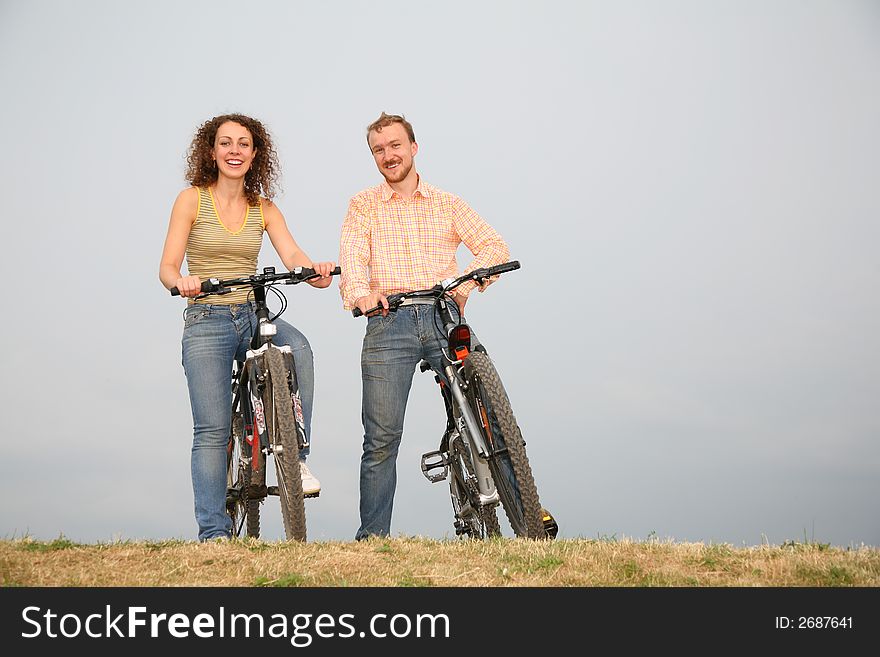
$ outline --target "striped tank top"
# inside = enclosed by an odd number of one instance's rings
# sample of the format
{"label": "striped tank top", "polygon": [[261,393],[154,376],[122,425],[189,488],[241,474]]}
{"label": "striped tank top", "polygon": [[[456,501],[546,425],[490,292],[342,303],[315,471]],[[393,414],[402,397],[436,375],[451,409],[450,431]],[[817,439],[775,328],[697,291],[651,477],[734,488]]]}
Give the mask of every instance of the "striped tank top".
{"label": "striped tank top", "polygon": [[[190,275],[195,275],[204,281],[209,278],[227,279],[245,277],[255,274],[265,226],[261,205],[249,206],[242,226],[235,232],[230,231],[221,221],[210,188],[198,188],[199,198],[197,215],[190,232],[186,250],[187,269]],[[239,304],[248,301],[251,288],[244,288],[225,295],[212,295],[191,303],[214,304]]]}

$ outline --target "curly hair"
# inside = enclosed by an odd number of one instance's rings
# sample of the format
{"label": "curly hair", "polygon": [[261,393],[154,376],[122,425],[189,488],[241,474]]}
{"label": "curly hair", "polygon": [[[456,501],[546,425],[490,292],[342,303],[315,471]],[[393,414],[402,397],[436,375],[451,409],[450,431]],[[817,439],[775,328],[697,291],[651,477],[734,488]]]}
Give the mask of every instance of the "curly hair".
{"label": "curly hair", "polygon": [[411,142],[415,143],[416,141],[412,125],[407,121],[403,115],[389,115],[383,111],[378,119],[371,123],[367,128],[367,142],[369,146],[369,135],[371,131],[381,132],[382,128],[397,123],[401,124],[405,129]]}
{"label": "curly hair", "polygon": [[271,200],[280,189],[280,167],[275,149],[268,131],[260,121],[242,114],[233,113],[217,116],[203,123],[198,129],[190,145],[187,155],[187,168],[185,179],[195,187],[205,187],[217,182],[218,170],[212,155],[217,132],[220,126],[230,121],[245,127],[251,134],[255,151],[255,157],[244,178],[244,192],[249,205],[258,205],[261,196]]}

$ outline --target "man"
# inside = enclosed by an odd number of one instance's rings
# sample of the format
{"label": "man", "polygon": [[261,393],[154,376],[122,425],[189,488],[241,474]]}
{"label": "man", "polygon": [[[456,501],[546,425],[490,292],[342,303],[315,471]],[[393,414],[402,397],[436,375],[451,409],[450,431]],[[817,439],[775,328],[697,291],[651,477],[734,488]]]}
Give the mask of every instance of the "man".
{"label": "man", "polygon": [[[341,234],[340,262],[341,270],[340,289],[345,309],[359,308],[363,312],[381,305],[382,309],[369,317],[362,349],[362,419],[365,431],[360,473],[360,523],[355,539],[389,535],[396,482],[396,460],[403,430],[405,409],[415,369],[421,359],[427,360],[436,371],[442,371],[442,348],[445,338],[435,327],[431,302],[403,305],[395,313],[388,313],[387,294],[429,288],[442,280],[459,275],[455,254],[462,242],[475,256],[466,271],[507,262],[510,253],[502,237],[460,198],[427,184],[418,174],[414,162],[418,147],[412,126],[403,116],[383,114],[367,128],[367,141],[384,182],[360,192],[351,199]],[[454,298],[461,313],[476,283],[467,282],[456,288]]]}

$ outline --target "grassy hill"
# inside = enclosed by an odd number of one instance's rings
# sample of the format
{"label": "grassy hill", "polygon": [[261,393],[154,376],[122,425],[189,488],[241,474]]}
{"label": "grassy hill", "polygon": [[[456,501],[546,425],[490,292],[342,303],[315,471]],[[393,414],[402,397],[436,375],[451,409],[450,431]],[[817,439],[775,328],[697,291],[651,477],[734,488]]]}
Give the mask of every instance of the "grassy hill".
{"label": "grassy hill", "polygon": [[415,537],[348,542],[313,542],[302,544],[245,540],[203,544],[185,541],[76,544],[62,538],[47,543],[26,538],[0,541],[0,583],[4,586],[98,587],[113,586],[160,587],[187,586],[450,587],[467,586],[490,587],[855,587],[880,586],[880,549],[872,547],[836,548],[823,544],[790,542],[779,546],[736,547],[726,544],[678,543],[655,540],[647,541],[569,539],[541,542],[505,538],[488,541],[442,541]]}

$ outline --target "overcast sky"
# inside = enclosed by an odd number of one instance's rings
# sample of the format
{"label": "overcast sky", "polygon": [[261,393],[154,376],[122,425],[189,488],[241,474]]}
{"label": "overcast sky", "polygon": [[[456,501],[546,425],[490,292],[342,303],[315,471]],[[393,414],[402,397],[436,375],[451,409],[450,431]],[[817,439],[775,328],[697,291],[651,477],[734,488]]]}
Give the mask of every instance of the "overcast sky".
{"label": "overcast sky", "polygon": [[[0,536],[95,541],[196,538],[190,475],[191,416],[180,353],[183,301],[171,298],[158,281],[158,265],[172,203],[183,187],[185,151],[198,124],[217,114],[239,110],[263,120],[274,136],[282,165],[284,192],[276,199],[298,241],[314,259],[338,259],[338,236],[350,196],[379,180],[363,131],[382,111],[404,114],[413,123],[420,149],[415,163],[424,179],[462,197],[500,232],[523,267],[468,303],[469,319],[497,363],[522,429],[542,501],[558,519],[561,537],[659,539],[751,545],[811,540],[839,545],[880,545],[880,296],[880,170],[880,3],[868,1],[411,2],[398,7],[359,2],[98,1],[0,0],[0,70],[5,303],[2,337],[6,352]],[[344,312],[336,284],[326,290],[287,287],[288,319],[310,337],[318,369],[311,466],[324,487],[320,498],[306,502],[310,540],[351,540],[358,525],[358,470],[362,441],[359,357],[364,323]],[[454,537],[447,485],[429,483],[419,471],[420,454],[437,448],[444,426],[442,403],[431,377],[417,372],[405,425],[392,534]],[[277,510],[265,505],[264,538],[282,537]],[[281,264],[266,238],[259,266]]]}

